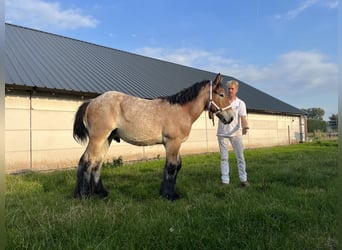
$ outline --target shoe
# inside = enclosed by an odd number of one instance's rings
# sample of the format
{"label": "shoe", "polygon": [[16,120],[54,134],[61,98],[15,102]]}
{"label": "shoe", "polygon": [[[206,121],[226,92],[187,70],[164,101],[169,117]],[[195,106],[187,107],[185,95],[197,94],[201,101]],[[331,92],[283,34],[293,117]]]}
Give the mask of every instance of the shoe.
{"label": "shoe", "polygon": [[251,185],[247,182],[249,181],[243,181],[245,182],[240,182],[240,184],[242,188],[246,188],[250,186]]}

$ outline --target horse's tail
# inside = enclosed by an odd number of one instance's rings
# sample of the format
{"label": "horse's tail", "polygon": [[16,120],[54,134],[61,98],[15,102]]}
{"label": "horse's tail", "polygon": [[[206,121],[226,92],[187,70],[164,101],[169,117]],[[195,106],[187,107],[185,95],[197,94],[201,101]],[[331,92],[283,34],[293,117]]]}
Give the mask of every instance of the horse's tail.
{"label": "horse's tail", "polygon": [[87,108],[90,102],[90,100],[84,101],[78,109],[75,116],[73,128],[73,136],[76,141],[80,143],[84,143],[87,141],[89,134],[89,133],[84,123],[84,116]]}

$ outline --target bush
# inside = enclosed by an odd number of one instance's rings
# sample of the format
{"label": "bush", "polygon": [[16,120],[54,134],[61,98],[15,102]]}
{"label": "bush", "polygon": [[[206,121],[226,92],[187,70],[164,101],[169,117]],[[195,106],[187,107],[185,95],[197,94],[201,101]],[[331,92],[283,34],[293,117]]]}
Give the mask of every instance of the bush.
{"label": "bush", "polygon": [[115,159],[114,157],[110,163],[110,161],[103,163],[103,167],[119,167],[123,165],[123,161],[122,156],[119,156],[119,157]]}
{"label": "bush", "polygon": [[327,132],[327,124],[326,122],[322,120],[312,119],[308,119],[308,132],[311,133],[315,132],[316,131]]}

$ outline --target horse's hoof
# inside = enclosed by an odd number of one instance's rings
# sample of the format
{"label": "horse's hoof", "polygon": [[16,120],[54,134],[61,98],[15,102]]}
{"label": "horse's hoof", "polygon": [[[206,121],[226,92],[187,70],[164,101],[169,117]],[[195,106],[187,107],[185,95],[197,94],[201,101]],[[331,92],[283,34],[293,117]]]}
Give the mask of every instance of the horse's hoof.
{"label": "horse's hoof", "polygon": [[88,193],[83,193],[78,190],[75,190],[74,194],[73,195],[74,198],[76,199],[80,199],[80,200],[89,198],[90,196],[90,194]]}
{"label": "horse's hoof", "polygon": [[176,193],[172,194],[173,195],[170,194],[166,194],[162,196],[168,200],[173,201],[180,199],[179,198],[181,197]]}
{"label": "horse's hoof", "polygon": [[91,196],[90,195],[86,195],[76,194],[75,192],[74,197],[75,199],[84,200],[82,199],[87,199]]}
{"label": "horse's hoof", "polygon": [[101,190],[100,192],[96,192],[97,195],[101,198],[106,198],[108,196],[109,192],[105,190]]}

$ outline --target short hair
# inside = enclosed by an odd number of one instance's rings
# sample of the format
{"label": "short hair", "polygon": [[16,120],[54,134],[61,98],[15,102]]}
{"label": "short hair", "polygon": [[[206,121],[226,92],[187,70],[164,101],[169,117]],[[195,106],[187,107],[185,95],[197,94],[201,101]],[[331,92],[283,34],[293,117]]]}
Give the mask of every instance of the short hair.
{"label": "short hair", "polygon": [[235,85],[238,89],[239,85],[238,81],[234,80],[230,80],[229,82],[228,80],[226,84],[227,88],[232,85]]}

